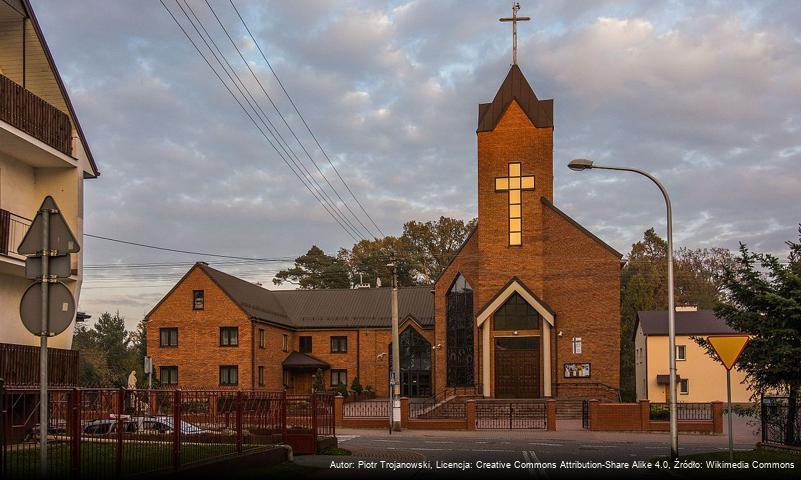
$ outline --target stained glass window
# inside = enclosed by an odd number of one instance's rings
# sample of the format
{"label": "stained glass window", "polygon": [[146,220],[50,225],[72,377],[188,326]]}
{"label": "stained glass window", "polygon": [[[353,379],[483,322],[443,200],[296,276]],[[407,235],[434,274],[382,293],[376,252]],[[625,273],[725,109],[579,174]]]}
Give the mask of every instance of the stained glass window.
{"label": "stained glass window", "polygon": [[473,372],[474,354],[473,290],[463,276],[459,275],[447,295],[446,343],[447,385],[452,387],[463,386],[472,386],[474,382]]}

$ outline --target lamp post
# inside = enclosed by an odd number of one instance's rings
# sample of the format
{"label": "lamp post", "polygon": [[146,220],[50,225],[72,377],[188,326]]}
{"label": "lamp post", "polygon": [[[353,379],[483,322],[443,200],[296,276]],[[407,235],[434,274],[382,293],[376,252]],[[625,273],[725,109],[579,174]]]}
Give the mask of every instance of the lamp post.
{"label": "lamp post", "polygon": [[580,171],[595,169],[622,171],[637,173],[646,177],[656,184],[663,196],[666,204],[667,218],[667,251],[668,303],[669,369],[669,404],[671,447],[671,459],[678,458],[677,398],[676,384],[675,331],[675,315],[673,269],[672,215],[672,207],[668,193],[663,184],[650,174],[638,169],[627,167],[595,165],[592,160],[582,159],[574,159],[567,165],[571,170]]}

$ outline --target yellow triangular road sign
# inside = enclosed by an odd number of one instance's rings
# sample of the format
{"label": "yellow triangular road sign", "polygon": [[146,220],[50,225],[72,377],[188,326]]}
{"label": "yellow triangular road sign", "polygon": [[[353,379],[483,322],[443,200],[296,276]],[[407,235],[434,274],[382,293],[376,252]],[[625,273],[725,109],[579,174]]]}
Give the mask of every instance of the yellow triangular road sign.
{"label": "yellow triangular road sign", "polygon": [[744,335],[718,335],[707,337],[707,340],[711,345],[727,370],[731,370],[748,342],[750,336]]}

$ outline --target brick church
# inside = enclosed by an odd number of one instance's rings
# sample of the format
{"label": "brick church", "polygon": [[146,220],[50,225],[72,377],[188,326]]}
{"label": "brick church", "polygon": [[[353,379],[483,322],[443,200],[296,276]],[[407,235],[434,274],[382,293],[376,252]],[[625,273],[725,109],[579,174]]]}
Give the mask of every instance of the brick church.
{"label": "brick church", "polygon": [[[478,105],[478,224],[433,287],[400,288],[400,337],[402,394],[410,397],[438,395],[451,389],[496,398],[585,397],[616,398],[619,385],[620,317],[619,311],[621,255],[556,207],[553,200],[553,100],[539,100],[518,66],[513,64],[492,102]],[[390,288],[280,291],[266,289],[198,262],[147,316],[147,349],[162,384],[195,387],[263,388],[301,393],[311,391],[314,371],[322,370],[327,389],[342,383],[350,386],[356,376],[362,386],[371,386],[379,396],[386,396],[390,361]]]}

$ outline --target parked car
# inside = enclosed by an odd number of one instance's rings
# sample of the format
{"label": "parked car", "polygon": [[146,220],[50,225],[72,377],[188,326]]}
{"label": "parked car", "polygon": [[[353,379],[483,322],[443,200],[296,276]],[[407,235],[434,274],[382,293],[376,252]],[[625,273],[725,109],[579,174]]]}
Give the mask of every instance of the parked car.
{"label": "parked car", "polygon": [[[117,431],[118,419],[97,419],[89,421],[85,424],[82,430],[83,434],[92,435],[107,435],[116,433]],[[133,433],[137,431],[137,424],[129,420],[123,420],[123,432],[128,433]]]}
{"label": "parked car", "polygon": [[[127,417],[123,418],[123,433],[158,434],[165,434],[173,432],[173,418],[169,416],[139,416],[135,417]],[[87,422],[83,428],[83,433],[89,435],[107,435],[116,433],[118,421],[115,417],[108,419],[98,419]],[[194,435],[208,433],[214,433],[196,426],[188,422],[181,421],[181,435]]]}

